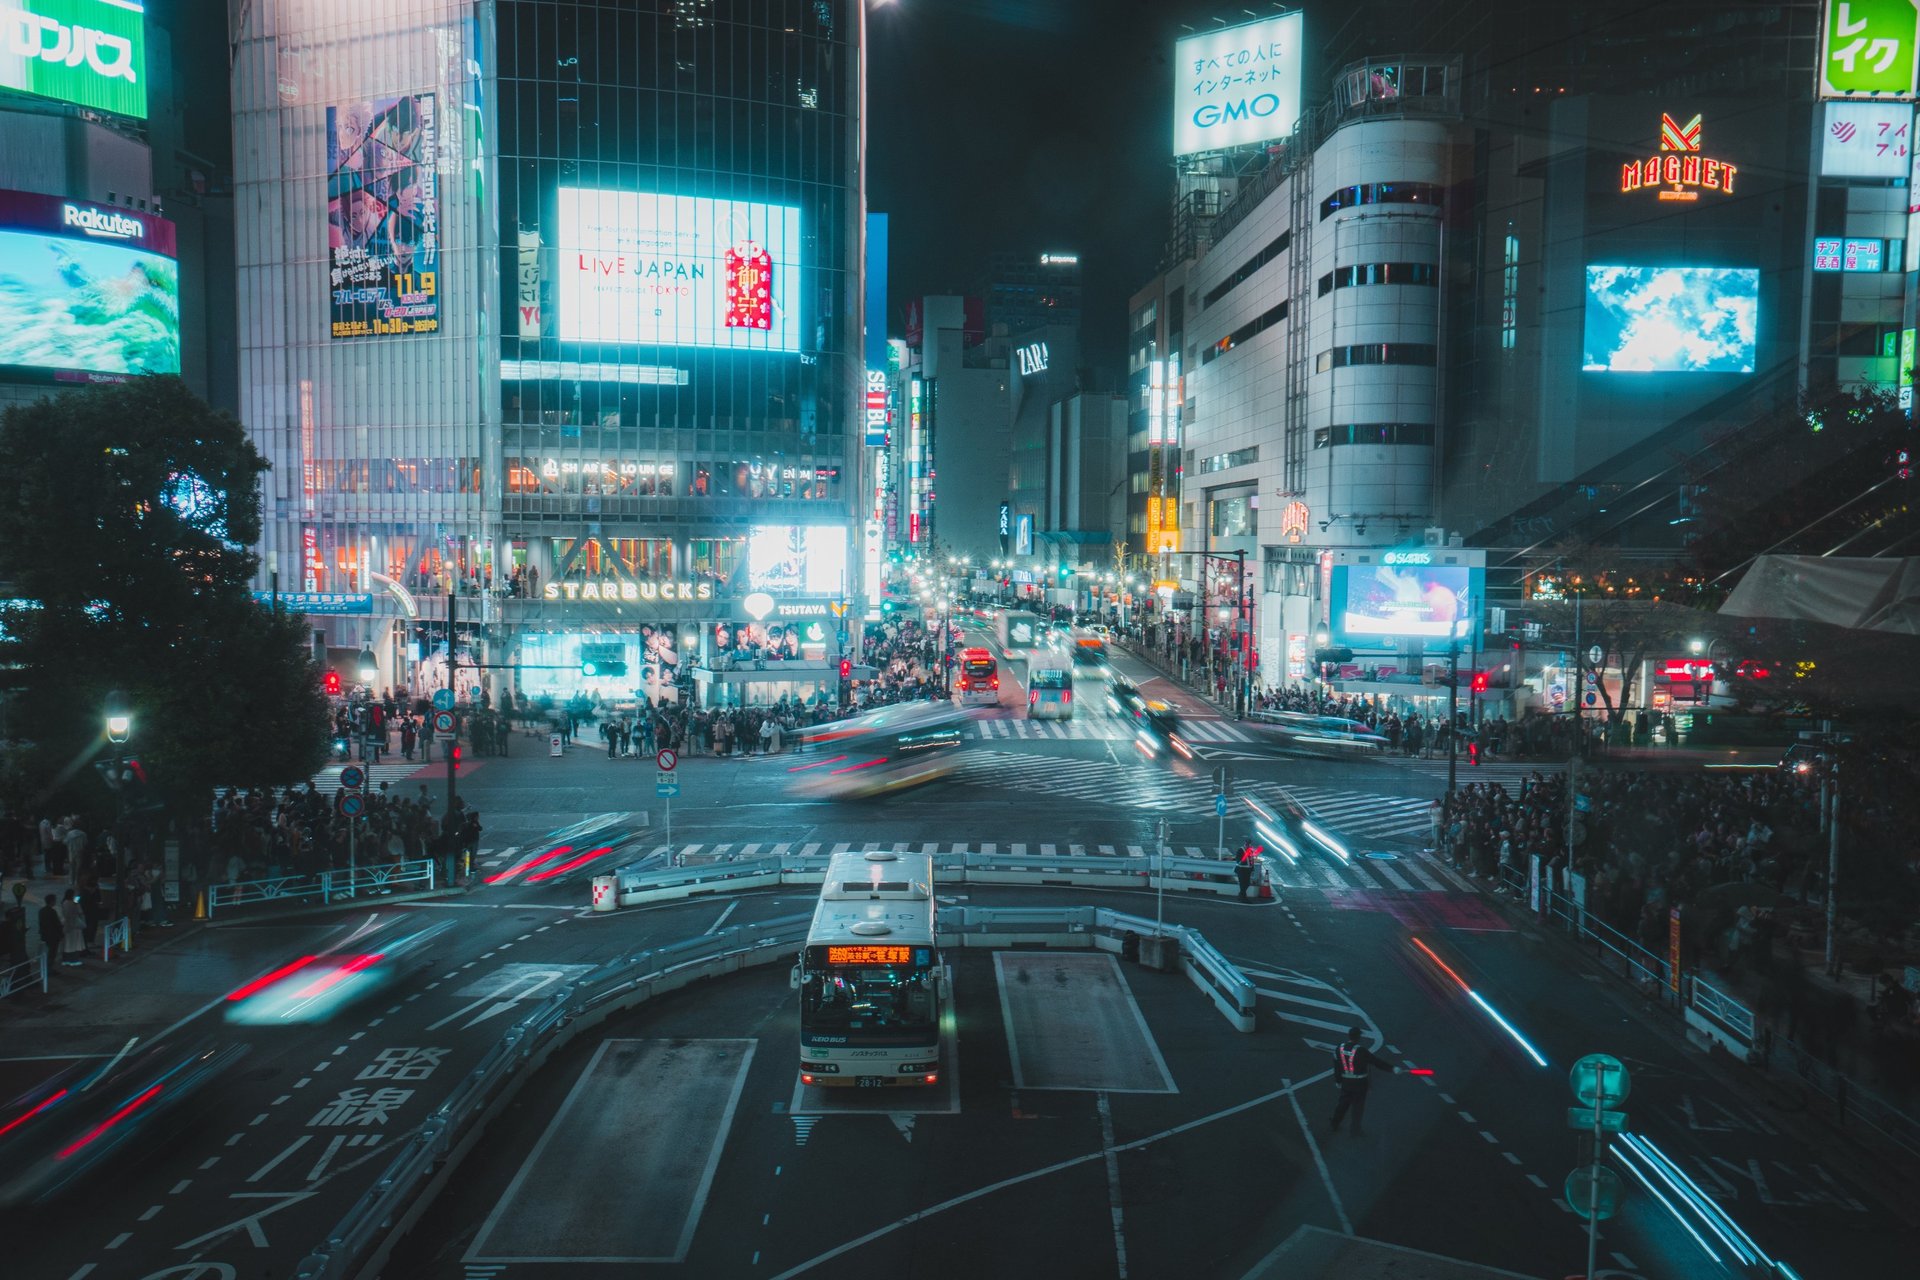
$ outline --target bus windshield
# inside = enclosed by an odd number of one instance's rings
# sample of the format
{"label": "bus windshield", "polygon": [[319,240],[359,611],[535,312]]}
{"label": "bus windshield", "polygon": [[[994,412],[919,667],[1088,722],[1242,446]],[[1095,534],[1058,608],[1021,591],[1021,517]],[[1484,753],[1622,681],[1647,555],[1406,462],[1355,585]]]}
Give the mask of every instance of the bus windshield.
{"label": "bus windshield", "polygon": [[845,1036],[852,1039],[933,1031],[937,1010],[933,977],[929,966],[827,964],[826,947],[809,947],[801,990],[801,1016],[804,1035]]}

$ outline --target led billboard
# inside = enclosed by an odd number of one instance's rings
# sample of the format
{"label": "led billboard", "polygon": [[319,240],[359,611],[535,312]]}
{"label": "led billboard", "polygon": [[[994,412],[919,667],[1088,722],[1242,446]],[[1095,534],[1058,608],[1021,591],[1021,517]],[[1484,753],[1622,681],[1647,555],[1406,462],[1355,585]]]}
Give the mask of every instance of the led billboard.
{"label": "led billboard", "polygon": [[139,0],[0,0],[0,87],[144,120],[148,114],[144,38],[144,4]]}
{"label": "led billboard", "polygon": [[843,597],[847,589],[847,530],[838,526],[752,526],[748,538],[748,590]]}
{"label": "led billboard", "polygon": [[1178,39],[1174,56],[1173,153],[1177,156],[1240,147],[1286,137],[1291,133],[1300,115],[1303,14],[1294,12]]}
{"label": "led billboard", "polygon": [[440,225],[435,165],[438,135],[435,97],[429,93],[360,101],[327,108],[329,276],[331,335],[334,339],[426,333],[438,330]]}
{"label": "led billboard", "polygon": [[178,280],[172,223],[145,214],[26,193],[0,192],[0,369],[12,376],[52,381],[104,379],[180,371]]}
{"label": "led billboard", "polygon": [[1755,368],[1759,281],[1758,269],[1740,268],[1588,264],[1583,370],[1605,372],[1672,372],[1751,373]]}
{"label": "led billboard", "polygon": [[793,352],[799,349],[800,212],[795,206],[564,186],[557,191],[556,336],[567,341]]}
{"label": "led billboard", "polygon": [[1365,643],[1401,639],[1445,639],[1469,634],[1477,605],[1478,576],[1484,572],[1466,565],[1384,564],[1333,565],[1330,582],[1334,628],[1341,643]]}

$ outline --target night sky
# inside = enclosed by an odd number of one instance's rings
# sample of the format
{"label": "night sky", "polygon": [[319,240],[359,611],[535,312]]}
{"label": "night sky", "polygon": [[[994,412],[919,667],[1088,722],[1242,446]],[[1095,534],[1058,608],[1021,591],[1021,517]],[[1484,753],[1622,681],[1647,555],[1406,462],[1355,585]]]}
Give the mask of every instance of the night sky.
{"label": "night sky", "polygon": [[980,280],[992,249],[1077,251],[1082,257],[1086,351],[1082,362],[1122,373],[1126,299],[1150,280],[1164,246],[1173,178],[1170,156],[1171,49],[1183,22],[1204,29],[1215,15],[1235,24],[1274,11],[1266,0],[1245,4],[1154,0],[894,0],[869,9],[869,208],[890,214],[890,334],[899,334],[906,300],[931,293],[962,293]]}

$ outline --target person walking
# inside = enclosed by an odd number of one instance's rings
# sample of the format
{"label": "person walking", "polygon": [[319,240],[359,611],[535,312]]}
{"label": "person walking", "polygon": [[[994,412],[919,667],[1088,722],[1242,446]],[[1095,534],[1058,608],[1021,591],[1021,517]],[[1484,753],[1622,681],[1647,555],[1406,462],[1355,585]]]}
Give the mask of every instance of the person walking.
{"label": "person walking", "polygon": [[65,926],[59,906],[59,894],[50,892],[44,896],[43,904],[38,913],[38,926],[41,944],[49,966],[57,960],[63,960]]}
{"label": "person walking", "polygon": [[70,890],[59,912],[62,929],[62,963],[70,968],[82,965],[86,946],[83,914],[79,892]]}
{"label": "person walking", "polygon": [[1364,1043],[1362,1028],[1349,1027],[1345,1040],[1334,1049],[1334,1076],[1339,1095],[1331,1121],[1331,1131],[1337,1132],[1350,1109],[1353,1115],[1352,1133],[1356,1136],[1363,1136],[1363,1122],[1371,1071],[1382,1070],[1398,1075],[1401,1069],[1378,1059]]}

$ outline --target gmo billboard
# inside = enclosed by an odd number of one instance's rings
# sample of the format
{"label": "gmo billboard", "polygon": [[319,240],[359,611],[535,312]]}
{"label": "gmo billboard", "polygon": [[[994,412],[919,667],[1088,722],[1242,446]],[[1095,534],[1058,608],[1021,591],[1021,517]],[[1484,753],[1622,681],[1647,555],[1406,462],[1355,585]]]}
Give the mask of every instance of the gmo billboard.
{"label": "gmo billboard", "polygon": [[1223,150],[1283,138],[1291,133],[1300,114],[1303,15],[1297,11],[1177,40],[1174,61],[1173,152],[1176,156]]}

